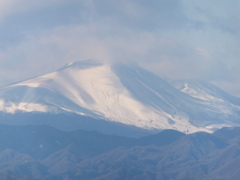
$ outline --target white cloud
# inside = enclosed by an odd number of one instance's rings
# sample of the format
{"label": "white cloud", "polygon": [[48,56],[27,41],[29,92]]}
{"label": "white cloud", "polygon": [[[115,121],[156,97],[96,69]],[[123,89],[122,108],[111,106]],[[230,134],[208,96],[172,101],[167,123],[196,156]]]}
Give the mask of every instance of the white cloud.
{"label": "white cloud", "polygon": [[[2,66],[2,70],[7,69],[6,67],[11,65],[16,68],[22,73],[17,76],[14,73],[12,78],[27,78],[27,74],[38,75],[52,71],[69,62],[94,58],[102,61],[119,62],[124,62],[135,61],[146,65],[153,69],[156,73],[174,78],[179,77],[183,77],[185,78],[198,75],[204,71],[206,67],[199,68],[199,64],[208,64],[204,62],[208,59],[209,53],[204,49],[191,49],[191,47],[181,44],[169,39],[161,37],[155,33],[137,32],[126,29],[123,35],[111,33],[112,29],[103,25],[96,23],[91,24],[76,26],[67,26],[54,28],[36,35],[29,35],[26,40],[2,53],[2,54],[6,53],[4,58],[9,62],[4,66]],[[25,64],[32,68],[24,72]],[[191,71],[185,71],[191,67]]]}
{"label": "white cloud", "polygon": [[8,16],[12,15],[13,14],[26,11],[32,8],[34,8],[42,4],[42,2],[40,3],[37,2],[39,1],[25,0],[1,0],[0,3],[0,20],[2,20]]}
{"label": "white cloud", "polygon": [[[25,13],[29,15],[30,16],[36,12],[34,11],[40,11],[49,8],[48,10],[54,10],[50,13],[52,13],[56,10],[59,10],[56,8],[61,7],[68,7],[65,5],[73,3],[73,7],[76,4],[80,5],[81,4],[88,4],[89,0],[43,0],[1,0],[0,3],[0,23],[10,16],[14,16],[17,17],[23,13]],[[35,17],[37,21],[38,18],[39,17]],[[41,11],[44,13],[47,13],[43,11]]]}
{"label": "white cloud", "polygon": [[[19,80],[53,71],[68,62],[93,58],[105,61],[137,61],[160,75],[172,78],[198,78],[216,82],[226,82],[232,79],[232,85],[240,76],[238,58],[240,54],[239,49],[239,34],[240,24],[236,23],[240,18],[236,12],[239,2],[234,0],[217,2],[202,1],[152,0],[147,1],[141,0],[125,0],[121,1],[103,0],[58,0],[52,1],[44,0],[40,1],[24,0],[1,0],[0,5],[0,48],[0,65],[1,79],[0,84]],[[213,6],[212,2],[216,2],[217,6]]]}

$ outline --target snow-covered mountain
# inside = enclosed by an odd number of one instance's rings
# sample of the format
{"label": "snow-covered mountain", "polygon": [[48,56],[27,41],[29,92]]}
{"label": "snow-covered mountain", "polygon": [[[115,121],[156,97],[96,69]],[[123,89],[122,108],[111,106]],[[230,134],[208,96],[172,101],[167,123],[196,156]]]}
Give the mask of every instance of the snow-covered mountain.
{"label": "snow-covered mountain", "polygon": [[240,99],[229,95],[213,85],[201,82],[175,82],[169,83],[156,75],[136,65],[131,65],[117,64],[111,65],[106,63],[102,63],[92,60],[71,63],[52,73],[0,88],[0,110],[4,115],[9,114],[16,114],[21,112],[30,113],[51,113],[55,114],[66,113],[71,113],[82,116],[82,115],[106,121],[119,123],[150,130],[173,129],[183,132],[208,131],[215,127],[236,125],[240,125]]}

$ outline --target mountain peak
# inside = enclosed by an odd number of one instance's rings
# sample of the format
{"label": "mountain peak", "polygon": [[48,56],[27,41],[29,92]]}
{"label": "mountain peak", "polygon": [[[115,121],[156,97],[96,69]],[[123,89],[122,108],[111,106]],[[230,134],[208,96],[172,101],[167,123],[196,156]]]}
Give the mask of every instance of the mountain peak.
{"label": "mountain peak", "polygon": [[67,64],[61,68],[57,70],[62,70],[70,68],[79,69],[87,69],[89,68],[103,65],[103,63],[99,61],[92,59],[88,59],[90,60],[78,61],[72,62]]}
{"label": "mountain peak", "polygon": [[[158,76],[136,64],[116,63],[105,63],[94,60],[87,60],[85,61],[77,61],[66,65],[57,71],[9,86],[0,89],[0,114],[21,112],[64,113],[69,113],[103,119],[107,122],[113,122],[149,130],[175,129],[184,132],[209,131],[213,128],[228,125],[240,124],[239,119],[240,107],[237,99],[226,95],[222,98],[224,94],[215,88],[211,88],[202,82],[198,87],[193,86],[191,93],[182,92],[181,89],[175,88],[166,81]],[[188,85],[190,91],[192,86]]]}

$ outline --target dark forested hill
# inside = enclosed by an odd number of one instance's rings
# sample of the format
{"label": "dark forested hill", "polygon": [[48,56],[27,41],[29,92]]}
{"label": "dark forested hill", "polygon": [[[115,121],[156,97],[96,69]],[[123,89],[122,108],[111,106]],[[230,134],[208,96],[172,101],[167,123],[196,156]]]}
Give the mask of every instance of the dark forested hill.
{"label": "dark forested hill", "polygon": [[138,138],[132,138],[116,136],[81,130],[69,132],[64,132],[48,126],[12,126],[0,125],[0,179],[74,179],[160,179],[232,179],[234,180],[240,177],[240,128],[226,128],[219,130],[212,134],[201,132],[187,135],[173,130],[166,130],[154,135]]}

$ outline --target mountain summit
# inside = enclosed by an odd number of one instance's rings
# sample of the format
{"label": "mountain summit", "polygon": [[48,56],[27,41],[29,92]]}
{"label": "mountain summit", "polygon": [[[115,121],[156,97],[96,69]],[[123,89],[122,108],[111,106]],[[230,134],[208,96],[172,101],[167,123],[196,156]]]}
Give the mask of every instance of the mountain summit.
{"label": "mountain summit", "polygon": [[[114,64],[101,63],[94,60],[78,61],[65,66],[52,73],[0,88],[0,112],[5,116],[20,113],[31,113],[72,114],[100,119],[99,121],[114,122],[144,129],[152,130],[173,129],[183,132],[210,131],[216,127],[236,125],[240,125],[240,113],[239,98],[231,96],[216,87],[210,99],[208,93],[203,94],[210,87],[203,83],[197,89],[194,93],[187,93],[186,87],[182,89],[184,82],[180,87],[180,82],[171,84],[151,72],[136,65]],[[193,87],[196,89],[196,83],[187,82],[187,87]],[[197,98],[199,94],[202,98]]]}

